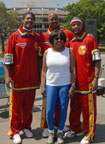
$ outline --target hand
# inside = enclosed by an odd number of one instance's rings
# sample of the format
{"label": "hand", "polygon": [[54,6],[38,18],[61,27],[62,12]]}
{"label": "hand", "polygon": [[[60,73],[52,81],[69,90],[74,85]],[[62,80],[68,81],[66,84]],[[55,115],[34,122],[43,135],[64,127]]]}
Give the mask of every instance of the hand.
{"label": "hand", "polygon": [[68,97],[71,98],[73,97],[75,92],[73,91],[76,90],[72,87],[71,86],[68,93]]}
{"label": "hand", "polygon": [[43,97],[46,96],[46,90],[45,86],[41,86],[41,93]]}
{"label": "hand", "polygon": [[93,91],[97,90],[98,86],[98,79],[97,81],[93,79],[93,80],[90,86],[90,90]]}
{"label": "hand", "polygon": [[12,88],[13,82],[11,78],[12,77],[5,77],[5,83],[8,88]]}
{"label": "hand", "polygon": [[91,33],[88,33],[88,36],[93,37],[95,36]]}
{"label": "hand", "polygon": [[59,28],[62,30],[64,30],[64,27],[60,25]]}

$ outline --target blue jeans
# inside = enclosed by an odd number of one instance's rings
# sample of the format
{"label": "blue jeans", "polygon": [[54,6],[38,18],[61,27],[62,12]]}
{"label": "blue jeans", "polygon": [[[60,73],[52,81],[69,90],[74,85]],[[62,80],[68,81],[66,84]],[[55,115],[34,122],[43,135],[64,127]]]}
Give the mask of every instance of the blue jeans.
{"label": "blue jeans", "polygon": [[70,83],[69,85],[59,86],[50,86],[46,85],[46,118],[48,126],[48,129],[52,131],[53,129],[54,131],[54,115],[56,107],[56,104],[59,99],[59,106],[60,112],[59,125],[58,129],[62,131],[64,128],[65,123],[67,115],[67,109],[69,100],[68,96],[68,92],[70,88]]}

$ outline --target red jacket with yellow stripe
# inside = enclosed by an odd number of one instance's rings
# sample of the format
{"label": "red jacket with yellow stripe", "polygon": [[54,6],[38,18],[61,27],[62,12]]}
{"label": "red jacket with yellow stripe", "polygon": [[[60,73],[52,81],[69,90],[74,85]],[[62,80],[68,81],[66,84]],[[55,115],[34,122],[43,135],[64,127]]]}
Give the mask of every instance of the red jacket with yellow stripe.
{"label": "red jacket with yellow stripe", "polygon": [[4,58],[4,64],[10,64],[10,75],[13,81],[13,90],[27,90],[34,89],[39,87],[39,82],[38,65],[38,50],[39,34],[35,32],[26,32],[23,28],[23,26],[20,26],[18,30],[10,35],[10,36],[7,43]]}
{"label": "red jacket with yellow stripe", "polygon": [[99,49],[97,45],[97,43],[94,37],[90,36],[84,32],[78,37],[74,37],[70,43],[70,47],[73,51],[76,61],[77,69],[77,75],[76,92],[77,92],[85,94],[89,93],[89,86],[93,79],[94,75],[94,70],[95,72],[94,65],[95,67],[94,62],[98,60],[101,60]]}

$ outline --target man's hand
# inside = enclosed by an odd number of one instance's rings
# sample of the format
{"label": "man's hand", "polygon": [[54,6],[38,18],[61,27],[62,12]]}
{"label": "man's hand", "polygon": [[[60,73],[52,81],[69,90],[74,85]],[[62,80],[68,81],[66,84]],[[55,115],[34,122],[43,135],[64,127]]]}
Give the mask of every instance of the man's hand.
{"label": "man's hand", "polygon": [[90,90],[93,91],[97,90],[98,86],[98,79],[96,79],[94,78],[90,86]]}

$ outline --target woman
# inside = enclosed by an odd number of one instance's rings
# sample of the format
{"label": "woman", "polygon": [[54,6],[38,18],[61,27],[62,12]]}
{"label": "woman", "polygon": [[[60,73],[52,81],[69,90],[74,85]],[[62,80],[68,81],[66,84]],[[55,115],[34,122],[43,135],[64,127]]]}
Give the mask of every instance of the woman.
{"label": "woman", "polygon": [[57,30],[53,31],[49,38],[49,42],[53,45],[53,47],[46,50],[43,57],[43,61],[41,77],[41,92],[44,97],[46,94],[46,116],[48,127],[49,132],[49,136],[47,142],[47,144],[53,144],[54,132],[54,114],[56,106],[57,101],[59,98],[59,105],[60,115],[59,125],[57,133],[57,141],[59,144],[63,144],[64,143],[63,136],[63,130],[66,119],[67,113],[67,109],[69,98],[73,95],[75,87],[76,74],[75,61],[73,55],[73,54],[70,49],[64,46],[64,45],[66,41],[66,37],[63,31],[61,30]]}

